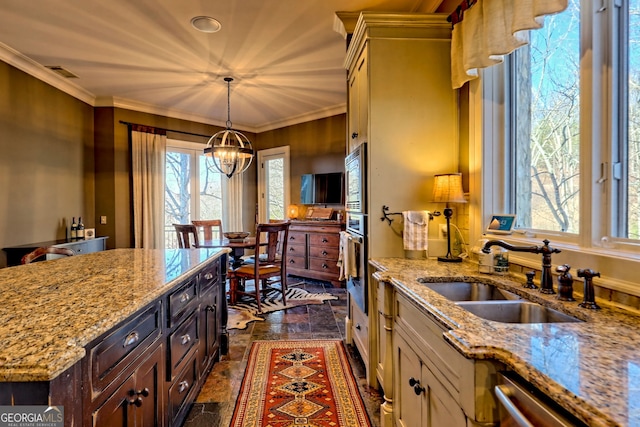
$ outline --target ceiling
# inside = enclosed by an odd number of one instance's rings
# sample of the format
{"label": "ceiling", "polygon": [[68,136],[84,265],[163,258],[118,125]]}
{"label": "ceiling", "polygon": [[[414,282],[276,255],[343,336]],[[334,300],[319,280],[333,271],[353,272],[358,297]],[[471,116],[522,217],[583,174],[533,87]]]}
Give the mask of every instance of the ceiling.
{"label": "ceiling", "polygon": [[[258,132],[342,113],[346,110],[346,90],[344,62],[346,41],[334,28],[335,11],[433,12],[443,0],[74,0],[3,0],[0,4],[0,59],[25,71],[94,106],[114,106],[224,126],[227,116],[227,87],[223,77],[231,76],[230,117],[234,128]],[[195,30],[190,23],[191,18],[201,15],[215,17],[223,25],[218,33],[205,33]],[[64,79],[44,66],[61,66],[78,77]]]}

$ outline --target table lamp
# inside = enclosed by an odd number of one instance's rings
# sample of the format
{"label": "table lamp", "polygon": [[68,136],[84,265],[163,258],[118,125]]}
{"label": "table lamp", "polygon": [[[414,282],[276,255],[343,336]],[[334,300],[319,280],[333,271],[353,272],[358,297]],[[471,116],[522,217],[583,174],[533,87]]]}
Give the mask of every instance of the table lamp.
{"label": "table lamp", "polygon": [[447,229],[447,254],[443,257],[438,257],[438,261],[445,262],[461,262],[463,258],[455,257],[451,254],[451,246],[450,219],[453,212],[448,203],[466,203],[462,188],[462,173],[455,173],[453,174],[443,174],[435,175],[434,190],[433,196],[434,202],[446,202],[446,207],[444,210],[444,215],[446,219]]}
{"label": "table lamp", "polygon": [[289,219],[297,219],[299,214],[299,210],[298,206],[294,204],[289,204],[287,210],[287,215]]}

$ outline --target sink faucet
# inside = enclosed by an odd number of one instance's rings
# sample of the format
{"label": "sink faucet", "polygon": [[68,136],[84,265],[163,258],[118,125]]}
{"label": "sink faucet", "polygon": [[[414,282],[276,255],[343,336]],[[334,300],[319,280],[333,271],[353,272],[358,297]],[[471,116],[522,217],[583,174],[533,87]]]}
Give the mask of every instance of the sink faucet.
{"label": "sink faucet", "polygon": [[482,252],[489,253],[492,246],[499,246],[511,251],[520,252],[527,252],[537,254],[542,254],[542,270],[540,292],[547,294],[554,294],[553,285],[553,279],[551,273],[551,253],[561,253],[560,249],[556,249],[549,246],[549,240],[545,239],[542,246],[514,246],[502,240],[491,240],[485,243]]}

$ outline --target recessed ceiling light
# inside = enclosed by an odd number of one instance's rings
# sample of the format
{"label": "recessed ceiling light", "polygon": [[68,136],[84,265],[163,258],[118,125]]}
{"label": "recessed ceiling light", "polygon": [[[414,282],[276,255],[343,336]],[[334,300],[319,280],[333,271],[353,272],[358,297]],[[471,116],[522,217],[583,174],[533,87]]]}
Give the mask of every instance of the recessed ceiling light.
{"label": "recessed ceiling light", "polygon": [[220,30],[221,26],[220,22],[215,19],[211,17],[205,16],[197,16],[191,19],[191,23],[194,28],[202,32],[209,33],[214,33]]}

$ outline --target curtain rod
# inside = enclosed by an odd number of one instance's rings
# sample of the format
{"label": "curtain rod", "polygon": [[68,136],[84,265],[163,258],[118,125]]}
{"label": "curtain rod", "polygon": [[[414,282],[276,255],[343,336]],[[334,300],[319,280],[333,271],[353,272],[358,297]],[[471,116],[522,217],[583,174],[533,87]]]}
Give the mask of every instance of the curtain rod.
{"label": "curtain rod", "polygon": [[462,21],[464,15],[464,11],[470,8],[475,4],[476,4],[478,0],[463,0],[456,9],[456,10],[447,17],[447,21],[452,23],[454,25]]}
{"label": "curtain rod", "polygon": [[120,120],[119,123],[129,126],[135,125],[136,126],[143,126],[156,129],[161,130],[168,132],[172,132],[185,134],[195,136],[207,138],[211,138],[211,135],[205,135],[197,133],[176,130],[158,127],[156,126],[143,125],[143,124],[128,122]]}

